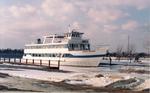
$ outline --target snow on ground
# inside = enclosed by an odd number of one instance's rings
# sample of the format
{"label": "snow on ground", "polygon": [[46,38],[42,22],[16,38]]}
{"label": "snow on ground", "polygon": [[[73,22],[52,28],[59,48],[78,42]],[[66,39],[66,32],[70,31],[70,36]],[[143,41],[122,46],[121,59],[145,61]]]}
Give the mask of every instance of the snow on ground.
{"label": "snow on ground", "polygon": [[150,79],[148,79],[144,81],[145,82],[141,84],[134,89],[138,90],[141,90],[150,88]]}
{"label": "snow on ground", "polygon": [[[0,72],[4,73],[8,73],[9,75],[22,77],[29,78],[37,79],[42,80],[46,80],[50,81],[59,82],[64,81],[65,83],[74,84],[83,84],[97,86],[102,87],[100,86],[105,86],[109,84],[114,82],[115,81],[123,79],[127,79],[131,77],[130,76],[126,76],[112,75],[107,74],[101,77],[97,77],[95,76],[101,73],[99,72],[94,72],[93,74],[92,70],[93,72],[92,68],[84,68],[68,67],[62,67],[61,69],[69,71],[71,71],[67,73],[51,71],[50,72],[48,71],[35,70],[27,69],[18,69],[17,67],[17,70],[13,70],[9,69],[10,70],[1,69]],[[89,70],[87,69],[91,69],[91,71]]]}
{"label": "snow on ground", "polygon": [[[8,73],[9,75],[22,77],[29,78],[37,79],[42,80],[46,80],[58,82],[66,78],[70,75],[72,74],[68,73],[54,72],[53,71],[51,72],[45,71],[33,69],[24,69],[16,68],[16,70],[11,70],[11,69],[10,67],[8,71],[7,69],[5,70],[6,69],[1,69],[0,72],[4,73]],[[10,65],[8,64],[7,64],[8,66]]]}
{"label": "snow on ground", "polygon": [[[94,86],[98,87],[102,87],[110,84],[116,81],[121,80],[125,80],[131,78],[136,77],[140,78],[145,79],[145,82],[137,87],[137,89],[141,90],[143,89],[150,88],[149,84],[150,82],[150,80],[148,79],[150,76],[146,74],[141,75],[143,74],[131,73],[132,74],[126,73],[121,73],[117,70],[120,69],[127,69],[127,67],[113,66],[115,67],[89,67],[85,68],[79,67],[72,67],[62,66],[60,67],[60,71],[48,71],[32,69],[16,68],[12,68],[14,67],[9,68],[10,69],[3,68],[3,65],[10,67],[10,64],[0,64],[0,72],[4,73],[8,73],[9,75],[23,77],[27,78],[31,78],[35,79],[44,80],[58,82],[63,82],[71,84],[91,85]],[[15,66],[19,66],[21,65],[17,65]],[[134,68],[138,69],[137,68],[137,67]],[[2,80],[0,80],[0,81],[4,81]],[[30,67],[29,65],[28,67]]]}
{"label": "snow on ground", "polygon": [[0,78],[0,82],[3,83],[8,81],[4,78]]}

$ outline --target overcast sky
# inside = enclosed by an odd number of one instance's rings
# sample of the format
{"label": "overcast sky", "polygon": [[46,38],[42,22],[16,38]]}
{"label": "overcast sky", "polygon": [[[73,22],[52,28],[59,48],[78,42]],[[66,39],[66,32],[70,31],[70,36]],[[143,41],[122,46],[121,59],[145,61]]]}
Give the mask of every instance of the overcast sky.
{"label": "overcast sky", "polygon": [[130,36],[130,42],[135,46],[137,51],[145,51],[143,46],[146,41],[150,40],[150,0],[0,0],[0,48],[23,48],[24,44],[35,39],[44,35],[58,33],[62,33],[67,32],[68,25],[70,24],[75,27],[80,31],[85,33],[86,37],[90,38],[91,43],[95,45],[108,44],[112,50],[115,50],[117,46],[123,46],[126,50],[128,36]]}

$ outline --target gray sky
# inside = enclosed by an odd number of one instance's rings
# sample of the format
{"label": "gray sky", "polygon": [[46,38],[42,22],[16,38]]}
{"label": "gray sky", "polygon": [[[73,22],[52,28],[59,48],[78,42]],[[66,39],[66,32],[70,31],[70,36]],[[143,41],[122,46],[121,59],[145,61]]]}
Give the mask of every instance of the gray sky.
{"label": "gray sky", "polygon": [[150,0],[31,0],[0,0],[0,29],[1,27],[0,34],[0,48],[23,48],[24,44],[35,39],[44,35],[58,33],[62,33],[67,32],[68,25],[70,24],[75,27],[80,28],[79,31],[84,32],[86,37],[90,38],[91,43],[95,45],[108,44],[111,50],[115,50],[117,46],[123,46],[126,50],[128,36],[130,36],[130,42],[135,46],[137,51],[145,51],[144,46],[143,48],[144,42],[150,41]]}

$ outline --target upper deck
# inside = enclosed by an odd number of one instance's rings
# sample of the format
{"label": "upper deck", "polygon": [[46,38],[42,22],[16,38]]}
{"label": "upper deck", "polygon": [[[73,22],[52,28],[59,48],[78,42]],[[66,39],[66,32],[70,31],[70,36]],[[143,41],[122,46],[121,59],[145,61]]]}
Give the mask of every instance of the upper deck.
{"label": "upper deck", "polygon": [[52,48],[50,49],[55,48],[68,48],[68,50],[90,50],[90,46],[89,41],[88,39],[83,39],[82,36],[84,33],[79,32],[75,31],[75,30],[74,28],[71,32],[65,33],[63,34],[65,35],[59,35],[55,34],[55,35],[44,36],[43,40],[41,39],[37,39],[36,42],[30,44],[26,44],[25,47],[25,49],[45,49]]}

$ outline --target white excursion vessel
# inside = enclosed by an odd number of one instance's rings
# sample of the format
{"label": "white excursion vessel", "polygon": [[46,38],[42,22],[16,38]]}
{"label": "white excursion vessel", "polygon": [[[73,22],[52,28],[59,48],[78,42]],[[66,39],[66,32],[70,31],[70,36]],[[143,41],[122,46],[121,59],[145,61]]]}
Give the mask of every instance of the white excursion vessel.
{"label": "white excursion vessel", "polygon": [[[93,50],[90,48],[90,44],[88,39],[83,39],[82,37],[83,33],[81,33],[73,29],[74,30],[67,32],[69,33],[64,33],[64,35],[54,35],[44,36],[44,38],[42,39],[37,39],[36,43],[26,44],[25,47],[24,52],[23,59],[27,59],[32,60],[30,59],[41,60],[48,60],[55,61],[51,63],[53,64],[57,63],[56,60],[60,60],[60,65],[77,66],[98,66],[100,62],[100,59],[106,54],[106,50],[104,47],[100,48],[95,49],[97,50]],[[48,61],[44,61],[46,62]]]}

